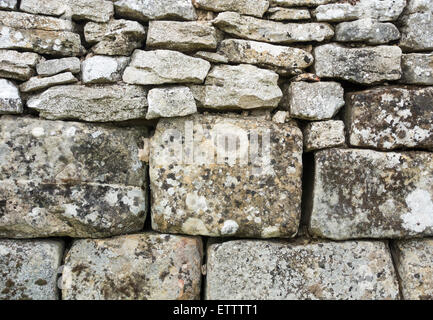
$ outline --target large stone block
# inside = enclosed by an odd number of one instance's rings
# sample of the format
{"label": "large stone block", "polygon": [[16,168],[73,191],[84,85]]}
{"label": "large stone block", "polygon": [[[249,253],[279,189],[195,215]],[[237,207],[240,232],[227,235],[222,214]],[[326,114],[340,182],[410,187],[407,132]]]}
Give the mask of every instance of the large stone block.
{"label": "large stone block", "polygon": [[194,0],[193,2],[196,7],[200,9],[209,10],[217,12],[232,11],[251,16],[262,17],[269,7],[269,0]]}

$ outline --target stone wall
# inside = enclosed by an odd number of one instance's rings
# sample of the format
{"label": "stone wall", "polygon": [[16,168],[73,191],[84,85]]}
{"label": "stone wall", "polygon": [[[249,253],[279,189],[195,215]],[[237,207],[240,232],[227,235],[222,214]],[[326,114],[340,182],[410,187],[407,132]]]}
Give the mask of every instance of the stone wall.
{"label": "stone wall", "polygon": [[433,232],[433,0],[0,0],[0,299],[433,299]]}

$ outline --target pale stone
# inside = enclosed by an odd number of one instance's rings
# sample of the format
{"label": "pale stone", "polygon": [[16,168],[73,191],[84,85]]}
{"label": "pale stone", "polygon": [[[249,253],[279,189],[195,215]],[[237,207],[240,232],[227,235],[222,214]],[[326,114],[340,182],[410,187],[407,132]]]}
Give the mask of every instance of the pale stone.
{"label": "pale stone", "polygon": [[301,9],[287,8],[273,7],[275,8],[270,8],[267,12],[267,17],[272,20],[280,21],[291,20],[307,20],[312,18],[308,9]]}
{"label": "pale stone", "polygon": [[310,7],[314,7],[325,4],[332,3],[340,1],[341,0],[270,0],[270,3],[272,7],[278,6],[289,7],[289,8],[293,6],[294,7],[303,6]]}
{"label": "pale stone", "polygon": [[237,12],[241,14],[249,15],[258,17],[262,17],[266,11],[269,7],[269,0],[193,0],[194,5],[198,8],[217,12],[232,11]]}
{"label": "pale stone", "polygon": [[18,114],[23,112],[23,104],[20,95],[20,93],[16,85],[10,81],[5,79],[0,79],[0,114]]}
{"label": "pale stone", "polygon": [[0,77],[23,81],[28,80],[34,73],[34,68],[36,64],[41,60],[39,54],[26,52],[22,53],[17,51],[11,50],[0,50]]}
{"label": "pale stone", "polygon": [[200,298],[201,280],[201,268],[203,251],[201,238],[151,233],[144,233],[99,240],[77,240],[73,242],[72,246],[65,259],[65,266],[62,278],[62,300],[194,300]]}
{"label": "pale stone", "polygon": [[47,240],[0,240],[0,269],[2,272],[2,277],[0,277],[0,300],[59,300],[59,291],[57,287],[57,279],[59,268],[62,262],[64,246],[63,242],[59,240],[55,241]]}
{"label": "pale stone", "polygon": [[[16,12],[0,11],[0,25],[17,29],[34,30],[32,29],[47,31],[74,31],[74,25],[71,21],[50,17],[41,16],[25,13],[20,12]],[[18,42],[19,38],[16,39]]]}
{"label": "pale stone", "polygon": [[399,299],[399,290],[397,276],[394,270],[391,256],[386,243],[377,241],[326,242],[309,242],[300,240],[296,242],[239,240],[212,244],[207,248],[207,270],[205,299],[212,300],[366,300]]}
{"label": "pale stone", "polygon": [[278,111],[273,115],[272,120],[272,121],[277,123],[281,123],[281,124],[286,122],[286,120],[290,118],[290,114],[288,112],[284,111]]}
{"label": "pale stone", "polygon": [[75,57],[66,57],[66,58],[46,60],[41,62],[36,65],[36,69],[39,76],[52,76],[61,73],[66,72],[70,72],[74,74],[80,73],[81,69],[81,63],[79,59]]}
{"label": "pale stone", "polygon": [[54,86],[68,84],[72,84],[78,82],[78,81],[71,72],[67,72],[48,77],[43,78],[39,77],[33,77],[19,86],[21,92],[25,92],[25,93],[43,90]]}
{"label": "pale stone", "polygon": [[127,83],[145,85],[165,84],[176,83],[203,83],[209,71],[211,64],[205,60],[188,56],[179,52],[167,50],[144,51],[140,50],[135,50],[130,64],[126,69],[123,75],[123,81]]}
{"label": "pale stone", "polygon": [[304,136],[304,150],[307,152],[328,148],[344,146],[345,142],[345,126],[343,121],[337,120],[330,120],[326,121],[323,121],[308,123],[303,132]]}
{"label": "pale stone", "polygon": [[353,149],[326,149],[315,153],[315,164],[314,187],[313,195],[309,200],[312,205],[309,227],[311,235],[339,240],[355,238],[402,238],[433,235],[433,154],[426,152],[389,152],[385,153],[371,150]]}
{"label": "pale stone", "polygon": [[420,54],[414,53],[412,54],[403,54],[402,59],[402,75],[401,82],[407,84],[433,85],[433,54]]}
{"label": "pale stone", "polygon": [[97,56],[93,56],[83,61],[82,66],[82,79],[83,83],[88,84],[113,83],[121,81],[123,72],[130,60],[128,57],[117,57]]}
{"label": "pale stone", "polygon": [[199,51],[194,54],[194,57],[200,58],[208,61],[212,63],[221,63],[226,64],[228,63],[228,59],[224,56],[220,54],[214,52],[200,51]]}
{"label": "pale stone", "polygon": [[17,8],[17,0],[0,0],[0,9],[5,10],[16,10]]}

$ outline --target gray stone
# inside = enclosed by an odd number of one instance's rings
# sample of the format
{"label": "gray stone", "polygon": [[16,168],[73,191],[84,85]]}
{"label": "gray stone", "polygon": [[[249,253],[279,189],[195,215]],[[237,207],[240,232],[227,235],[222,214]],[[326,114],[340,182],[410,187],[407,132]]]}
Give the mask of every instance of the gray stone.
{"label": "gray stone", "polygon": [[274,7],[269,9],[267,12],[267,17],[272,20],[280,21],[291,20],[307,20],[312,18],[308,9],[300,9],[288,8]]}
{"label": "gray stone", "polygon": [[393,251],[400,280],[403,299],[408,300],[433,300],[433,268],[432,264],[433,258],[433,239],[416,239],[412,240],[395,241],[393,244]]}
{"label": "gray stone", "polygon": [[311,235],[339,240],[355,238],[402,238],[433,235],[433,154],[426,152],[389,152],[385,153],[371,150],[353,149],[326,149],[315,153],[315,168],[314,189],[312,197],[312,207],[309,226]]}
{"label": "gray stone", "polygon": [[299,128],[285,124],[278,124],[255,117],[245,117],[234,115],[195,115],[190,117],[171,119],[161,119],[151,140],[150,171],[152,202],[152,228],[160,232],[210,236],[214,237],[227,236],[265,238],[282,237],[292,237],[297,233],[301,211],[302,139],[302,134]]}
{"label": "gray stone", "polygon": [[48,77],[43,78],[39,77],[33,77],[19,86],[21,92],[25,92],[25,93],[43,90],[54,86],[68,84],[72,84],[78,82],[78,81],[71,72],[67,72]]}
{"label": "gray stone", "polygon": [[0,270],[2,270],[2,276],[0,279],[0,300],[59,300],[59,293],[57,287],[57,280],[58,270],[61,264],[63,255],[64,245],[62,241],[56,241],[46,240],[42,241],[30,240],[0,240]]}
{"label": "gray stone", "polygon": [[151,233],[145,233],[100,240],[77,240],[73,242],[72,246],[65,259],[65,266],[62,278],[62,299],[67,300],[191,300],[200,298],[201,280],[201,266],[203,252],[201,238],[188,237]]}
{"label": "gray stone", "polygon": [[41,93],[30,98],[27,103],[28,107],[39,112],[40,117],[51,120],[74,119],[93,122],[125,121],[127,120],[144,118],[147,111],[147,90],[139,86],[120,84],[118,85],[94,86],[89,87],[82,85],[70,85],[53,87]]}
{"label": "gray stone", "polygon": [[179,52],[167,50],[144,51],[140,50],[135,50],[130,64],[126,69],[123,75],[123,81],[127,83],[145,85],[165,84],[176,83],[203,83],[209,71],[211,64],[207,61],[201,59],[188,56]]}
{"label": "gray stone", "polygon": [[314,71],[319,77],[340,79],[362,84],[374,84],[389,80],[397,80],[401,78],[401,60],[402,52],[400,48],[396,46],[380,46],[374,47],[352,48],[344,47],[337,44],[327,44],[314,48],[314,54],[315,60]]}
{"label": "gray stone", "polygon": [[5,79],[0,79],[0,114],[18,114],[23,112],[23,104],[20,95],[20,93],[16,85],[10,81]]}
{"label": "gray stone", "polygon": [[280,123],[284,123],[290,118],[290,114],[288,112],[284,111],[278,111],[273,115],[272,120],[273,122]]}
{"label": "gray stone", "polygon": [[394,24],[390,23],[383,23],[368,18],[366,19],[362,19],[350,22],[343,22],[337,25],[335,31],[335,40],[341,42],[363,42],[374,45],[380,44],[384,44],[400,39],[400,32]]}
{"label": "gray stone", "polygon": [[301,24],[295,23],[284,23],[260,19],[248,16],[242,16],[234,12],[224,12],[219,14],[213,22],[219,29],[231,35],[241,38],[266,42],[287,44],[295,42],[306,42],[315,41],[320,42],[332,38],[334,34],[332,27],[328,24],[324,23],[305,23]]}
{"label": "gray stone", "polygon": [[272,7],[278,6],[287,7],[297,7],[299,6],[314,7],[325,4],[332,3],[340,1],[341,0],[270,0],[270,3]]}
{"label": "gray stone", "polygon": [[23,81],[28,80],[34,73],[34,68],[40,59],[39,55],[35,53],[24,52],[24,53],[12,50],[0,50],[0,77]]}
{"label": "gray stone", "polygon": [[136,48],[141,48],[144,42],[146,35],[146,30],[141,24],[135,21],[121,20],[112,20],[105,24],[88,22],[84,28],[84,34],[87,42],[93,45],[92,50],[95,54],[108,55],[115,55],[130,56]]}
{"label": "gray stone", "polygon": [[104,237],[142,230],[146,215],[146,167],[139,157],[145,134],[145,129],[121,128],[71,122],[47,121],[37,119],[3,116],[0,120],[0,204],[0,237],[15,238],[29,238],[55,236],[86,237]]}
{"label": "gray stone", "polygon": [[156,20],[171,19],[192,20],[196,20],[197,16],[191,0],[118,0],[114,2],[116,15],[123,18],[135,19],[141,21]]}
{"label": "gray stone", "polygon": [[46,60],[41,62],[36,65],[36,69],[39,76],[52,76],[61,73],[66,72],[70,72],[74,74],[80,73],[81,69],[81,63],[79,59],[75,57],[66,57],[66,58]]}
{"label": "gray stone", "polygon": [[164,21],[150,21],[147,37],[146,46],[147,48],[158,49],[167,49],[187,52],[199,50],[211,50],[216,49],[218,42],[217,30],[209,23],[197,22],[186,22]]}
{"label": "gray stone", "polygon": [[343,121],[337,120],[330,120],[326,121],[323,121],[308,123],[303,132],[304,136],[304,149],[306,152],[328,148],[344,146],[345,142],[345,126]]}
{"label": "gray stone", "polygon": [[269,0],[194,0],[193,2],[196,7],[200,9],[209,10],[217,12],[232,11],[251,16],[262,17],[266,11],[269,7]]}
{"label": "gray stone", "polygon": [[[20,12],[16,12],[0,11],[0,17],[1,25],[7,27],[16,28],[14,29],[34,30],[32,29],[47,31],[74,31],[74,25],[71,21],[50,17],[41,16],[25,13]],[[17,37],[17,41],[20,39]]]}
{"label": "gray stone", "polygon": [[169,87],[165,88],[155,88],[149,91],[148,100],[149,108],[145,119],[153,119],[161,117],[173,117],[184,116],[196,113],[197,109],[193,94],[188,87]]}
{"label": "gray stone", "polygon": [[237,240],[209,245],[207,252],[207,270],[205,299],[210,300],[307,300],[315,299],[326,300],[372,300],[399,299],[399,291],[396,273],[393,268],[392,259],[386,243],[382,242],[353,241],[349,242],[311,242],[298,240],[297,242]]}
{"label": "gray stone", "polygon": [[429,85],[433,85],[433,54],[420,54],[415,53],[411,54],[403,54],[402,59],[402,72],[403,72],[401,80],[402,83],[410,84]]}
{"label": "gray stone", "polygon": [[242,64],[236,66],[222,65],[216,66],[209,72],[204,85],[196,86],[190,86],[195,98],[198,102],[200,107],[215,109],[229,109],[233,110],[261,108],[276,108],[282,96],[281,90],[278,86],[278,76],[275,72],[258,68],[254,66]]}
{"label": "gray stone", "polygon": [[82,79],[83,83],[88,84],[113,83],[121,81],[123,72],[130,60],[128,57],[117,57],[97,56],[93,56],[86,59],[82,64]]}
{"label": "gray stone", "polygon": [[16,10],[17,8],[17,0],[0,0],[0,9],[5,10]]}
{"label": "gray stone", "polygon": [[388,150],[400,148],[422,148],[433,149],[433,119],[432,115],[433,105],[433,87],[416,88],[394,87],[379,87],[372,89],[348,94],[346,99],[347,103],[346,114],[346,120],[349,133],[349,140],[351,145],[355,146],[370,147]]}
{"label": "gray stone", "polygon": [[208,61],[212,63],[217,63],[215,64],[221,63],[226,64],[228,63],[228,59],[224,56],[220,54],[214,52],[200,51],[199,51],[194,54],[194,57],[200,58]]}

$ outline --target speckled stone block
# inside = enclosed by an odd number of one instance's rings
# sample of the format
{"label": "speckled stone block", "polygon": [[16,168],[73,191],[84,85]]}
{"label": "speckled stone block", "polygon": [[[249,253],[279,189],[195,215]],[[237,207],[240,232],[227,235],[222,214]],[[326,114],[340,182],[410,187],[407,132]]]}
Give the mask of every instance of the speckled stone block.
{"label": "speckled stone block", "polygon": [[398,285],[389,250],[386,243],[357,241],[349,242],[285,242],[255,241],[240,240],[209,245],[207,252],[207,270],[205,298],[209,300],[278,300],[321,299],[332,300],[336,299],[359,300],[369,300],[398,299],[399,295]]}
{"label": "speckled stone block", "polygon": [[337,120],[330,120],[326,121],[311,122],[303,129],[304,139],[304,149],[306,152],[328,148],[335,147],[339,147],[345,145],[345,126],[343,121]]}

